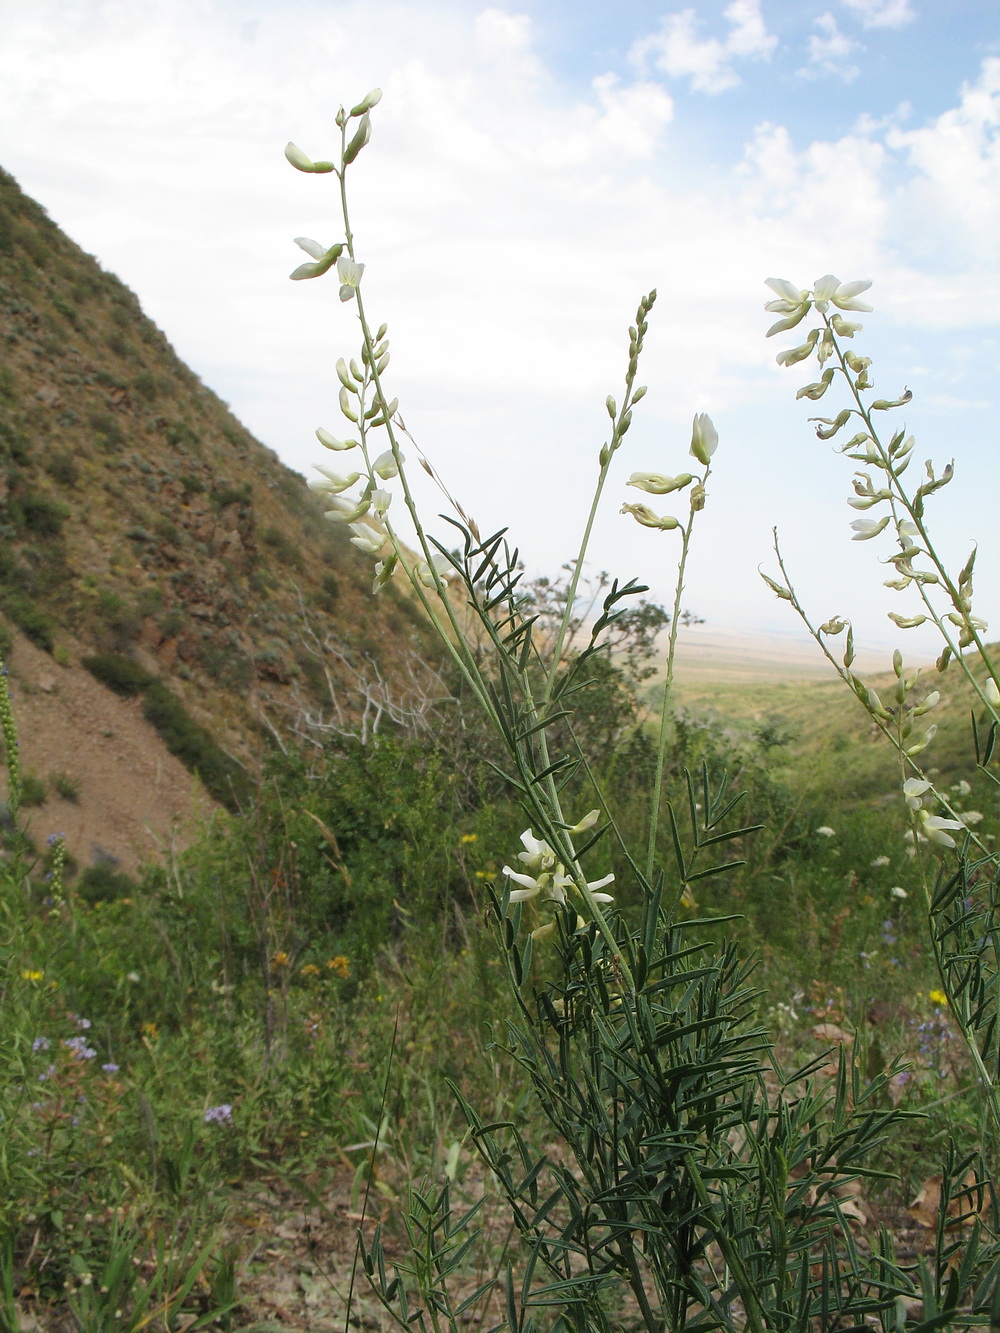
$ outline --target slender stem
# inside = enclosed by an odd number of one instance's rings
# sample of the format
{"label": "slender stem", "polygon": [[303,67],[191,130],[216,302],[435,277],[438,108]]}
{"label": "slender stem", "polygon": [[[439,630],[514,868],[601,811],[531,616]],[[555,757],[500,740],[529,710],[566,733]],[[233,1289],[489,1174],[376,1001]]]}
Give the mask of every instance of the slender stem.
{"label": "slender stem", "polygon": [[[687,525],[682,528],[682,545],[676,580],[666,663],[666,673],[662,698],[656,762],[650,817],[645,874],[648,882],[652,882],[656,857],[656,846],[661,800],[662,780],[669,726],[669,705],[673,686],[677,638],[681,613],[681,605],[686,567],[694,518],[696,510],[692,503]],[[712,471],[708,465],[699,485],[703,489]]]}

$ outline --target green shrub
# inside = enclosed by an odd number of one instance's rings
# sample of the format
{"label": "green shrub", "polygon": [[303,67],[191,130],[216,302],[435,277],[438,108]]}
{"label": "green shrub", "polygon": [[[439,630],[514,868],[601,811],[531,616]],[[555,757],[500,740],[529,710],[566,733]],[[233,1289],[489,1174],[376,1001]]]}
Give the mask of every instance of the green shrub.
{"label": "green shrub", "polygon": [[118,871],[109,863],[101,863],[89,867],[82,871],[75,883],[75,892],[77,897],[91,904],[99,901],[108,902],[132,896],[136,889],[136,883],[128,875]]}
{"label": "green shrub", "polygon": [[23,774],[20,801],[22,807],[39,807],[45,804],[47,797],[47,790],[45,781],[32,773]]}
{"label": "green shrub", "polygon": [[121,654],[111,653],[101,653],[82,659],[82,664],[96,679],[122,697],[134,697],[149,687],[155,678],[132,659]]}
{"label": "green shrub", "polygon": [[181,703],[161,681],[154,679],[147,685],[144,706],[144,716],[155,727],[169,750],[184,763],[189,770],[196,773],[211,796],[231,810],[236,810],[250,797],[250,782],[245,770],[216,744],[208,732],[191,718]]}
{"label": "green shrub", "polygon": [[29,493],[20,497],[18,503],[24,526],[31,532],[39,536],[48,537],[58,535],[64,522],[71,513],[70,507],[62,502],[43,495]]}
{"label": "green shrub", "polygon": [[80,782],[62,771],[51,774],[50,781],[53,789],[60,798],[75,804],[79,802]]}
{"label": "green shrub", "polygon": [[54,627],[51,621],[27,592],[18,588],[6,588],[0,595],[0,608],[9,619],[36,645],[51,653],[54,646]]}

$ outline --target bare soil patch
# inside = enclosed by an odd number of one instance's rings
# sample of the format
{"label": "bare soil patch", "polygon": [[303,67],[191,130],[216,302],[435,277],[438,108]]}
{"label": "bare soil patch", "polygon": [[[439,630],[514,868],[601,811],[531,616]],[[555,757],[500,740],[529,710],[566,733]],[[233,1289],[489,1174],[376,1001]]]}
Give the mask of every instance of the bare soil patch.
{"label": "bare soil patch", "polygon": [[[22,770],[44,781],[48,795],[43,806],[23,810],[28,833],[40,847],[51,833],[64,833],[68,853],[82,866],[113,861],[124,872],[133,874],[141,863],[161,859],[168,850],[186,845],[200,822],[216,807],[198,781],[164,745],[154,728],[143,718],[141,700],[121,699],[97,681],[81,665],[60,666],[47,654],[17,634],[9,663],[9,682],[19,737]],[[79,788],[76,801],[58,795],[52,779],[61,773]]]}

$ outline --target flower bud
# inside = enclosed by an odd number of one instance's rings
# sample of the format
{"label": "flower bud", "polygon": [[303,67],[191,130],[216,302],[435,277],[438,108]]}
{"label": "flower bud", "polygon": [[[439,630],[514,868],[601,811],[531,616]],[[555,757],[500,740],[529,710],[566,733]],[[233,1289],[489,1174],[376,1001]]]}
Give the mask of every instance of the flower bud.
{"label": "flower bud", "polygon": [[289,163],[302,172],[317,174],[324,174],[334,171],[334,166],[333,162],[323,161],[315,162],[293,143],[289,142],[285,147],[284,154]]}
{"label": "flower bud", "polygon": [[779,599],[791,601],[792,597],[790,590],[780,584],[758,569],[759,574],[770,589],[776,594]]}
{"label": "flower bud", "polygon": [[358,423],[358,415],[352,406],[350,400],[346,387],[342,387],[340,391],[339,400],[341,409],[346,418],[354,423]]}
{"label": "flower bud", "polygon": [[614,420],[617,414],[617,407],[615,399],[612,395],[608,395],[606,402],[606,408],[611,419]]}
{"label": "flower bud", "polygon": [[995,708],[1000,704],[1000,691],[995,680],[991,676],[986,679],[984,686],[984,695],[988,704]]}
{"label": "flower bud", "polygon": [[344,451],[357,447],[358,441],[352,439],[343,441],[336,438],[329,432],[322,428],[317,428],[315,434],[320,443],[329,449],[337,451]]}
{"label": "flower bud", "polygon": [[385,561],[380,561],[376,563],[372,592],[376,593],[389,582],[397,566],[398,558],[395,552],[389,555]]}
{"label": "flower bud", "polygon": [[351,164],[371,139],[371,127],[370,118],[366,112],[361,118],[358,129],[350,141],[344,153],[343,159],[345,166]]}
{"label": "flower bud", "polygon": [[381,89],[376,87],[369,92],[350,112],[350,117],[355,117],[362,116],[380,102],[383,94]]}

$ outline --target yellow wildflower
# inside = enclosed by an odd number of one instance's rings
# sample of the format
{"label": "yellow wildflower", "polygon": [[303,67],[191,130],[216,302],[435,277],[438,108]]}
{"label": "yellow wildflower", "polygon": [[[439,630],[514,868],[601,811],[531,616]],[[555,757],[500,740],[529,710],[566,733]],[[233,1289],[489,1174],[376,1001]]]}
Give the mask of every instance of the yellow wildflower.
{"label": "yellow wildflower", "polygon": [[312,963],[306,963],[300,970],[302,976],[315,976],[320,974],[320,970],[319,967]]}
{"label": "yellow wildflower", "polygon": [[38,970],[26,970],[21,973],[23,979],[34,982],[42,980],[44,975],[42,971]]}
{"label": "yellow wildflower", "polygon": [[337,955],[327,961],[327,968],[343,979],[349,978],[349,961],[347,957],[342,955]]}
{"label": "yellow wildflower", "polygon": [[936,988],[928,991],[928,997],[932,1003],[939,1005],[948,1005],[948,996],[941,990]]}
{"label": "yellow wildflower", "polygon": [[475,833],[465,834],[461,836],[460,841],[463,844],[470,844],[475,843],[478,839]]}

